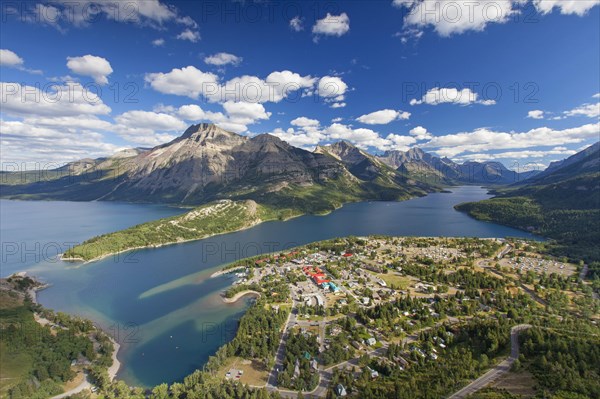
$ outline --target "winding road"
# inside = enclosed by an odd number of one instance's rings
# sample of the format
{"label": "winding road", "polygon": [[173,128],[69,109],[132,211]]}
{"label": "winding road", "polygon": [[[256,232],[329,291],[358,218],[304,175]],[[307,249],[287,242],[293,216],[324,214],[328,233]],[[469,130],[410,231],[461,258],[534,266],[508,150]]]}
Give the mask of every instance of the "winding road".
{"label": "winding road", "polygon": [[461,399],[466,397],[485,387],[492,382],[493,382],[509,371],[512,365],[519,355],[519,342],[518,337],[520,332],[532,327],[531,325],[525,324],[515,326],[511,330],[511,355],[486,373],[459,391],[448,397],[448,399]]}

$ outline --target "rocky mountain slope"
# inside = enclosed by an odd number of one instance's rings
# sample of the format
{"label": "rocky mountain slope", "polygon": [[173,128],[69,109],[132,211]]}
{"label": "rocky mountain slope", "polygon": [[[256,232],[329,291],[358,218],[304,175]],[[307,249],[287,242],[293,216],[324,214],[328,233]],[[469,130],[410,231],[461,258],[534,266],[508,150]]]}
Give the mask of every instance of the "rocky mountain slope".
{"label": "rocky mountain slope", "polygon": [[34,172],[22,174],[2,174],[1,196],[10,198],[33,199],[106,200],[200,204],[220,199],[253,200],[262,203],[292,207],[306,211],[324,211],[348,201],[364,199],[403,199],[437,190],[435,186],[404,177],[377,159],[348,144],[340,144],[345,159],[348,154],[357,154],[365,158],[356,164],[341,159],[334,150],[312,152],[294,147],[274,136],[266,134],[250,137],[228,132],[211,124],[197,124],[187,129],[182,136],[168,143],[146,150],[137,150],[107,158],[79,161],[41,175]]}
{"label": "rocky mountain slope", "polygon": [[459,164],[447,158],[440,158],[425,152],[419,148],[413,148],[405,152],[399,151],[387,151],[378,158],[403,174],[412,176],[433,184],[467,184],[500,185],[511,184],[525,180],[533,176],[535,172],[520,173],[507,169],[501,162],[477,162],[471,161]]}

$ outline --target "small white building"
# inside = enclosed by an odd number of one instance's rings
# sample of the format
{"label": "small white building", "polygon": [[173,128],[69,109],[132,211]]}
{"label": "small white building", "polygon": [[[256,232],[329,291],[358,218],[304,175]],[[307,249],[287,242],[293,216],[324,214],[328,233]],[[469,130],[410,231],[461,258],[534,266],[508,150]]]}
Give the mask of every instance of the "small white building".
{"label": "small white building", "polygon": [[347,396],[347,393],[345,388],[342,384],[338,384],[335,389],[336,396],[343,397]]}
{"label": "small white building", "polygon": [[372,369],[369,367],[367,367],[367,368],[370,373],[371,378],[374,379],[379,377],[379,375],[377,371]]}

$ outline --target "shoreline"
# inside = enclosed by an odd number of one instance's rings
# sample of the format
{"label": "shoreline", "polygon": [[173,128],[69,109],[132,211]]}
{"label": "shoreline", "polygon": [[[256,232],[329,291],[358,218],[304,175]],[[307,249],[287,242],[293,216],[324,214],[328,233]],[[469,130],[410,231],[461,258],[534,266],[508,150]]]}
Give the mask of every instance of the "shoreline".
{"label": "shoreline", "polygon": [[222,299],[225,303],[234,303],[236,302],[243,297],[247,295],[251,295],[259,297],[262,295],[258,292],[253,290],[245,290],[237,293],[231,298],[227,298],[223,296]]}
{"label": "shoreline", "polygon": [[38,296],[38,292],[43,290],[49,288],[51,285],[47,283],[42,283],[38,281],[35,277],[31,276],[29,277],[33,279],[37,282],[41,284],[40,285],[36,287],[30,288],[27,292],[31,299],[32,303],[37,305],[39,304],[37,294]]}
{"label": "shoreline", "polygon": [[214,278],[231,273],[232,273],[238,270],[244,269],[247,267],[245,266],[240,266],[236,267],[228,269],[222,269],[215,272],[211,274],[210,278]]}
{"label": "shoreline", "polygon": [[83,266],[89,263],[95,262],[111,256],[141,249],[151,249],[180,244],[201,240],[221,235],[223,235],[241,231],[254,227],[260,224],[271,220],[261,221],[238,229],[195,238],[185,240],[166,242],[167,243],[153,244],[129,248],[114,252],[107,253],[88,260],[78,257],[64,257],[64,253],[59,255],[61,261],[73,263],[78,262],[83,262],[77,266]]}
{"label": "shoreline", "polygon": [[107,334],[109,338],[113,345],[113,349],[112,358],[113,362],[110,367],[108,367],[107,371],[109,378],[111,382],[115,380],[117,374],[121,367],[121,363],[118,359],[117,356],[121,347],[121,345],[114,340],[111,336]]}
{"label": "shoreline", "polygon": [[[123,253],[140,249],[159,248],[165,246],[180,244],[201,240],[213,237],[242,231],[256,226],[266,222],[279,221],[288,221],[303,216],[309,215],[322,216],[326,216],[348,204],[375,201],[383,201],[381,200],[366,200],[362,200],[345,202],[335,206],[334,209],[327,210],[321,213],[301,213],[293,215],[281,220],[275,219],[261,220],[250,225],[242,228],[214,234],[185,240],[148,245],[129,248],[114,252],[111,252],[86,260],[80,257],[64,257],[64,253],[59,255],[59,260],[73,263],[78,262],[83,262],[78,266],[82,266],[103,259],[112,255],[117,255]],[[390,202],[402,202],[416,198],[420,198],[422,196],[412,196],[401,200],[389,201]],[[428,193],[425,196],[435,193],[436,192]]]}
{"label": "shoreline", "polygon": [[[107,335],[107,336],[113,345],[113,349],[111,357],[113,362],[107,369],[108,374],[110,381],[113,381],[121,367],[121,364],[117,357],[120,349],[121,345],[115,341],[112,337],[101,329],[96,327],[98,329]],[[45,289],[51,286],[46,283],[41,283],[33,276],[28,276],[26,272],[23,272],[19,275],[27,276],[33,279],[42,285],[29,289],[27,292],[31,299],[32,303],[40,306],[37,296],[37,292]],[[34,313],[34,317],[37,317],[36,321],[44,326],[44,321],[51,323],[46,319],[42,318],[36,313]]]}

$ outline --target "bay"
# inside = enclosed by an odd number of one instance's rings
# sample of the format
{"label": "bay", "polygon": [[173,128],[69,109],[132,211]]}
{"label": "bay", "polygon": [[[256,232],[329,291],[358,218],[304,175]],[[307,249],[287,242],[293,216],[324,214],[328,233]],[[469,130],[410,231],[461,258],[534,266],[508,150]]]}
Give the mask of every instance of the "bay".
{"label": "bay", "polygon": [[[229,305],[222,301],[221,294],[232,282],[231,276],[209,277],[223,265],[248,256],[277,251],[320,240],[350,235],[363,236],[372,234],[418,236],[515,237],[537,238],[529,233],[492,223],[478,221],[452,209],[455,204],[489,198],[485,188],[466,186],[452,188],[450,193],[439,193],[402,202],[367,202],[348,204],[326,216],[307,215],[284,222],[277,221],[264,223],[247,230],[213,237],[203,240],[153,249],[138,250],[113,256],[85,265],[40,259],[36,262],[8,263],[10,271],[25,270],[50,283],[51,287],[39,293],[39,300],[46,307],[90,318],[114,336],[123,345],[118,358],[123,364],[118,376],[129,384],[148,387],[164,382],[180,381],[184,376],[201,367],[218,348],[234,336],[237,322],[249,304],[247,299]],[[77,242],[101,232],[116,230],[138,223],[140,218],[155,219],[158,214],[182,211],[160,206],[102,203],[77,203],[78,213],[72,213],[72,207],[50,202],[20,202],[15,213],[3,213],[2,226],[2,240],[18,241],[73,240]],[[53,217],[36,218],[36,212]],[[132,208],[120,209],[125,205]]]}

